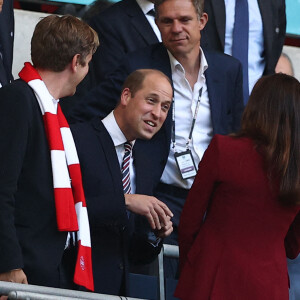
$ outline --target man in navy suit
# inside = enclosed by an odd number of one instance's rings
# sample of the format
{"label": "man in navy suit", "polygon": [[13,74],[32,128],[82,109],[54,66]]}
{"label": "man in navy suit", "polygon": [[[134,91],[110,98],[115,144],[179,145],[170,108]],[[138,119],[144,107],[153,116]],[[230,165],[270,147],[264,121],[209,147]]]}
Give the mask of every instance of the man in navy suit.
{"label": "man in navy suit", "polygon": [[[263,75],[271,74],[275,72],[275,67],[281,54],[284,43],[286,28],[286,17],[285,0],[262,0],[248,1],[249,28],[248,47],[248,65],[249,91],[250,93],[256,81]],[[235,13],[235,4],[236,0],[205,0],[204,11],[209,15],[209,20],[202,33],[202,46],[207,49],[223,52],[232,55],[232,48]]]}
{"label": "man in navy suit", "polygon": [[[73,120],[89,119],[94,115],[100,115],[105,116],[115,105],[123,82],[127,75],[134,70],[141,68],[154,68],[163,72],[173,81],[174,95],[174,104],[163,127],[153,140],[144,143],[144,147],[159,152],[159,157],[164,163],[156,167],[155,180],[161,179],[156,191],[159,199],[164,201],[174,214],[173,222],[174,234],[165,242],[177,244],[177,228],[181,212],[185,199],[193,181],[196,168],[214,133],[226,134],[239,130],[241,115],[243,111],[242,68],[238,60],[226,55],[202,50],[200,46],[201,31],[205,26],[208,18],[206,13],[203,13],[204,0],[160,0],[155,3],[156,17],[156,22],[160,30],[163,44],[156,44],[126,55],[121,65],[107,77],[105,81],[86,95],[82,102],[73,112]],[[196,124],[192,126],[194,118]]]}
{"label": "man in navy suit", "polygon": [[[286,25],[285,0],[258,0],[256,1],[248,1],[249,8],[250,28],[256,34],[251,42],[251,36],[249,42],[253,43],[254,47],[260,46],[260,51],[257,55],[257,63],[259,62],[258,57],[263,62],[261,75],[271,74],[275,72],[275,68],[281,53],[284,44]],[[227,10],[228,3],[235,1],[213,0],[205,0],[204,11],[208,14],[209,18],[208,22],[202,34],[202,46],[208,49],[224,52],[226,45],[225,39],[226,25],[234,16],[234,11],[230,10]],[[253,49],[251,51],[251,46],[249,43],[250,53]],[[256,14],[252,16],[253,12],[257,12]],[[258,68],[254,65],[253,69]],[[258,46],[254,46],[255,42]]]}
{"label": "man in navy suit", "polygon": [[[130,142],[134,150],[138,144],[140,139],[151,139],[153,135],[157,133],[165,120],[172,101],[172,89],[169,78],[158,70],[136,70],[126,79],[118,106],[105,119],[96,118],[90,123],[78,123],[71,127],[79,157],[82,173],[91,229],[91,239],[93,250],[93,263],[95,291],[101,293],[119,295],[128,295],[128,255],[131,263],[135,264],[151,262],[158,254],[161,248],[161,242],[156,238],[162,238],[170,234],[172,230],[171,213],[165,204],[153,197],[153,167],[147,151],[137,151],[130,157],[129,172],[131,192],[126,194],[122,183],[122,159],[124,155],[126,142]],[[150,229],[155,230],[155,235]]]}
{"label": "man in navy suit", "polygon": [[14,32],[14,21],[13,4],[13,0],[0,0],[0,88],[13,80],[12,71],[13,52]]}

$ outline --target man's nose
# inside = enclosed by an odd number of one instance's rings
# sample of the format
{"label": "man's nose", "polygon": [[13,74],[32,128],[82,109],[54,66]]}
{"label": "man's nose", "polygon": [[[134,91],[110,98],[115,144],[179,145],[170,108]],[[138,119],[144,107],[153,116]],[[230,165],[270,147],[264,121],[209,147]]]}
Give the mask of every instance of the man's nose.
{"label": "man's nose", "polygon": [[182,27],[180,22],[178,20],[174,20],[172,24],[172,31],[176,33],[180,32],[182,31]]}
{"label": "man's nose", "polygon": [[161,113],[161,109],[160,105],[156,104],[158,105],[154,105],[152,109],[152,115],[156,118],[154,119],[158,119],[159,118]]}

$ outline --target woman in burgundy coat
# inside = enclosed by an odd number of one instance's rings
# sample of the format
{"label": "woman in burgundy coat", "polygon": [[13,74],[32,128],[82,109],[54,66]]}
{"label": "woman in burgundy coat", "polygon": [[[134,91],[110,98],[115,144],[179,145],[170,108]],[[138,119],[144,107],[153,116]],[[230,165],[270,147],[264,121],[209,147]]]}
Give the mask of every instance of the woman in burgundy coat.
{"label": "woman in burgundy coat", "polygon": [[182,212],[179,228],[179,238],[181,274],[175,294],[179,299],[216,300],[288,300],[288,277],[286,257],[295,258],[300,251],[300,99],[300,83],[294,78],[281,73],[264,77],[257,82],[243,116],[241,132],[234,136],[215,136],[203,157],[196,177]]}

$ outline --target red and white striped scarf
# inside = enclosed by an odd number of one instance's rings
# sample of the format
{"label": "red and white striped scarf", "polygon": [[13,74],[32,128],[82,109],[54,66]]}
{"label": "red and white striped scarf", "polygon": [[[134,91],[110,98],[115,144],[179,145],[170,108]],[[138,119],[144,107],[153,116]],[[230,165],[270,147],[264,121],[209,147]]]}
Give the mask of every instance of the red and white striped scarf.
{"label": "red and white striped scarf", "polygon": [[62,112],[59,103],[56,111],[52,97],[42,79],[36,70],[30,63],[26,62],[24,67],[19,74],[20,78],[26,82],[33,89],[42,113],[47,138],[50,150],[53,177],[54,193],[58,231],[77,231],[78,251],[74,277],[74,282],[79,285],[83,286],[90,290],[94,291],[94,286],[92,268],[90,230],[86,204],[82,182],[81,170],[73,137],[68,124]]}

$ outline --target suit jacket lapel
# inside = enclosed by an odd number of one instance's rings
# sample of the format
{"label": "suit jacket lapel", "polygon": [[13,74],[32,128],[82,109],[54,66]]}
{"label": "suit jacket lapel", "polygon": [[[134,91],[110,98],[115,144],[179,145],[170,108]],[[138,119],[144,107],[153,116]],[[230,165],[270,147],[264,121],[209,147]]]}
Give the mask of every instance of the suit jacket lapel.
{"label": "suit jacket lapel", "polygon": [[144,39],[149,45],[153,44],[158,42],[157,36],[155,34],[151,26],[146,18],[144,14],[135,0],[129,0],[127,3],[126,8],[126,12],[131,19],[132,25],[136,30]]}
{"label": "suit jacket lapel", "polygon": [[134,144],[133,152],[134,160],[136,185],[136,193],[145,193],[145,190],[143,190],[144,184],[145,186],[144,176],[146,175],[147,171],[144,167],[144,161],[143,157],[140,156],[141,152],[142,151],[135,151],[138,146],[139,142],[137,139],[135,146]]}
{"label": "suit jacket lapel", "polygon": [[172,79],[172,75],[171,68],[169,60],[169,56],[166,49],[162,43],[159,43],[153,46],[152,56],[152,60],[153,68],[161,71],[170,78],[171,81]]}
{"label": "suit jacket lapel", "polygon": [[217,33],[218,31],[219,38],[221,42],[223,50],[224,50],[225,41],[225,37],[226,17],[226,13],[224,0],[211,0],[213,12],[214,14],[214,19],[216,23]]}
{"label": "suit jacket lapel", "polygon": [[206,82],[208,91],[208,95],[210,104],[212,121],[213,129],[215,131],[218,125],[219,121],[221,117],[222,103],[224,88],[222,87],[222,83],[220,79],[221,79],[218,73],[218,69],[216,67],[214,59],[211,56],[209,52],[204,52],[205,56],[207,60],[208,66],[207,70],[205,72]]}
{"label": "suit jacket lapel", "polygon": [[270,2],[274,0],[258,0],[258,3],[262,19],[263,25],[264,46],[266,52],[265,56],[268,57],[271,55],[272,49],[272,41],[273,35],[272,31],[274,30],[272,22],[273,16],[272,17],[273,12],[272,3]]}
{"label": "suit jacket lapel", "polygon": [[108,169],[109,170],[104,170],[110,172],[113,179],[115,189],[116,188],[118,187],[121,188],[123,193],[123,188],[121,184],[122,180],[121,172],[119,162],[116,154],[114,145],[112,140],[106,129],[100,119],[101,118],[95,118],[97,119],[93,120],[92,124],[95,130],[95,132],[100,142],[100,146],[101,146],[106,158]]}

